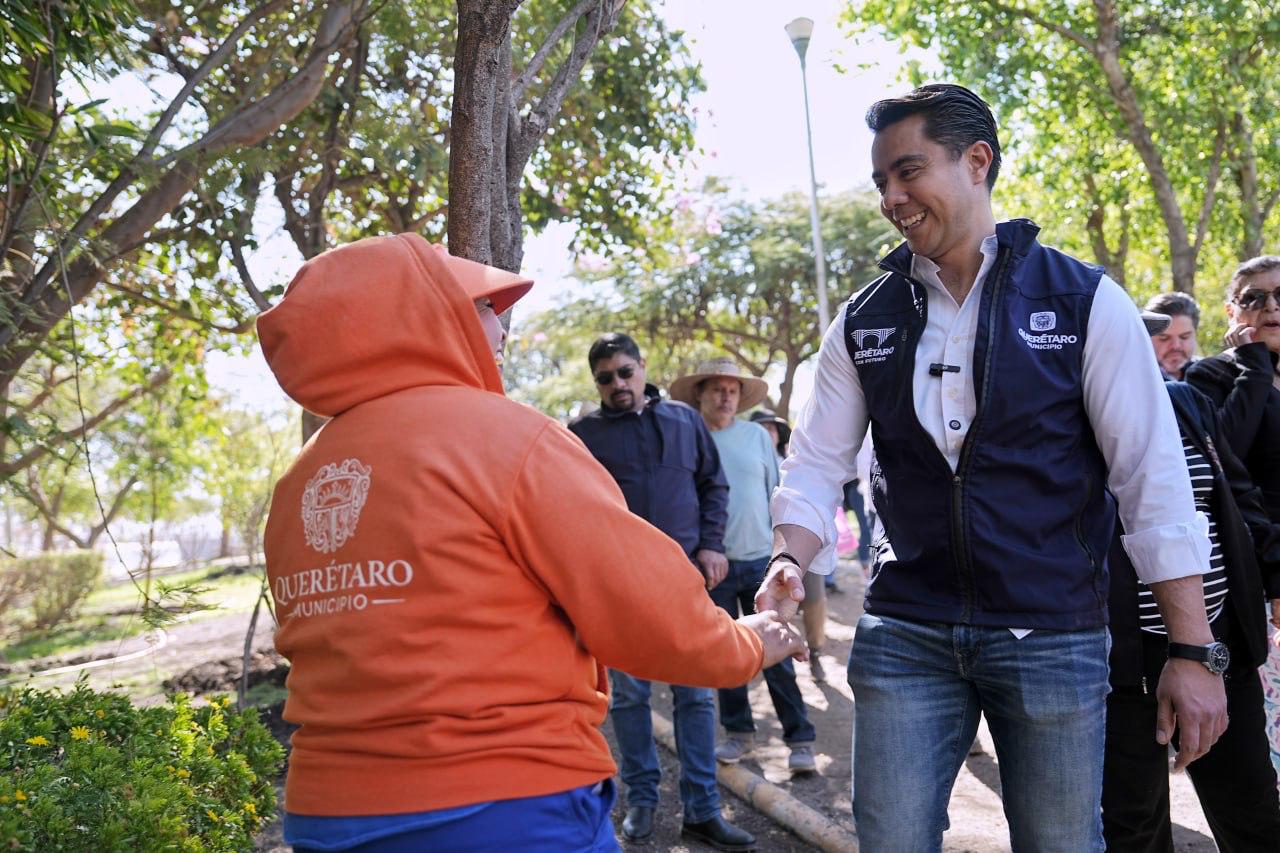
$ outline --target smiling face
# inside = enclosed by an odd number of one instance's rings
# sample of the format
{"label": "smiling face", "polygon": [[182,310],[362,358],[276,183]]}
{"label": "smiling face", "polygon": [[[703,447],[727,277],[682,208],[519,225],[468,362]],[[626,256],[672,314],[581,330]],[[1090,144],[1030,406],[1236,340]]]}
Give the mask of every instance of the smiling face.
{"label": "smiling face", "polygon": [[881,212],[905,238],[911,251],[943,265],[945,258],[954,251],[973,252],[991,229],[990,197],[985,178],[992,161],[991,147],[984,142],[976,142],[955,158],[945,146],[927,138],[924,115],[912,115],[886,127],[875,135],[872,147],[873,180],[881,196]]}
{"label": "smiling face", "polygon": [[1173,316],[1169,326],[1162,332],[1151,337],[1157,360],[1164,371],[1172,377],[1181,379],[1183,370],[1194,355],[1196,346],[1195,328],[1190,317],[1185,315]]}
{"label": "smiling face", "polygon": [[1253,340],[1264,342],[1271,351],[1280,353],[1280,268],[1275,268],[1240,279],[1226,307],[1232,323],[1243,323],[1254,328]]}

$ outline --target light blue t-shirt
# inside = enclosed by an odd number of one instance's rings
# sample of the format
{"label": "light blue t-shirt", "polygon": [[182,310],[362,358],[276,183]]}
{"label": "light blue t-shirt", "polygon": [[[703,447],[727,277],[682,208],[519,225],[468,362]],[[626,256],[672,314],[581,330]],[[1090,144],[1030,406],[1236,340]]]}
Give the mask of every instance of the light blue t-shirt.
{"label": "light blue t-shirt", "polygon": [[771,438],[765,429],[755,423],[735,418],[727,428],[711,431],[729,487],[728,516],[724,540],[726,558],[733,560],[750,560],[768,556],[772,549],[772,524],[769,509],[769,499],[779,480],[777,457]]}

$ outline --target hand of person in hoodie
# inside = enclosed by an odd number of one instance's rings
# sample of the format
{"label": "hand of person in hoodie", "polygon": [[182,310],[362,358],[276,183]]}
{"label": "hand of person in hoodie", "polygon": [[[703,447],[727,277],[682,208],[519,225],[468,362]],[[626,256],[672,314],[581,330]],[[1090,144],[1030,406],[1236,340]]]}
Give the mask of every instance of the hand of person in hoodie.
{"label": "hand of person in hoodie", "polygon": [[764,652],[763,668],[768,668],[790,657],[803,661],[808,659],[808,647],[801,635],[775,611],[766,611],[742,617],[737,620],[739,624],[752,630],[761,640]]}

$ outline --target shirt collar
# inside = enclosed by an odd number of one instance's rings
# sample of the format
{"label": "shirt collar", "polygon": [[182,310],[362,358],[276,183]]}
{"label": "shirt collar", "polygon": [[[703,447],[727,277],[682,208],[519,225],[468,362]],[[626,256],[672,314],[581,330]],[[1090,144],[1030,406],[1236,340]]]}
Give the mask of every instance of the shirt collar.
{"label": "shirt collar", "polygon": [[[933,260],[921,255],[913,254],[911,261],[911,278],[936,286],[942,286],[938,274],[940,268]],[[990,262],[996,255],[998,251],[998,241],[996,232],[992,232],[982,240],[979,249],[984,259],[984,264]]]}

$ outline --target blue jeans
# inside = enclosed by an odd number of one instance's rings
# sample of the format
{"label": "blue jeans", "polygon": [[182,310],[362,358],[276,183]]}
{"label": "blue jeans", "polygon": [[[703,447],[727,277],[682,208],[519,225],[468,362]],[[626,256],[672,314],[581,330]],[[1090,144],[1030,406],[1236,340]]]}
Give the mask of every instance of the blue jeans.
{"label": "blue jeans", "polygon": [[[681,772],[679,787],[685,822],[703,822],[720,814],[720,797],[716,779],[715,742],[715,708],[711,689],[676,685],[671,685],[673,700],[673,723]],[[612,689],[610,713],[621,756],[620,769],[628,806],[657,807],[660,769],[653,733],[650,705],[651,683],[611,668],[609,672]]]}
{"label": "blue jeans", "polygon": [[[764,670],[764,676],[776,712],[783,729],[784,739],[788,744],[813,742],[816,738],[815,728],[808,719],[804,700],[797,685],[792,660],[788,659]],[[768,557],[745,561],[729,560],[729,569],[725,579],[710,591],[711,599],[734,618],[755,613],[754,597],[763,580]],[[719,690],[720,719],[727,732],[748,733],[756,731],[746,685]]]}
{"label": "blue jeans", "polygon": [[976,733],[980,713],[985,715],[996,747],[1012,850],[1073,853],[1104,850],[1100,808],[1104,751],[1109,639],[1105,628],[1068,632],[1037,630],[1019,641],[1008,629],[915,622],[866,614],[859,619],[847,674],[855,701],[853,813],[863,851],[940,851],[952,786]]}
{"label": "blue jeans", "polygon": [[285,814],[284,839],[299,853],[342,851],[349,853],[416,853],[423,850],[475,853],[479,851],[506,851],[516,849],[538,853],[558,853],[565,850],[579,850],[594,853],[615,853],[619,850],[610,815],[616,792],[611,778],[597,784],[549,795],[497,801],[462,808],[412,814],[352,817],[316,817]]}
{"label": "blue jeans", "polygon": [[859,488],[859,481],[855,480],[845,484],[843,507],[853,513],[858,525],[858,534],[857,557],[860,563],[866,564],[870,557],[871,531],[862,494]]}

